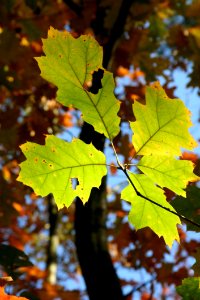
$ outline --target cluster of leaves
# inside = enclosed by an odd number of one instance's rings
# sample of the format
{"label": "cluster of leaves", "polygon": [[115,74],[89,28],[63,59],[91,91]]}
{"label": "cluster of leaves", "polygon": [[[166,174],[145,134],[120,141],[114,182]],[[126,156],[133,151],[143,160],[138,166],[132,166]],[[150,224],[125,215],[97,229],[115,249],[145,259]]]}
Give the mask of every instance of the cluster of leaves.
{"label": "cluster of leaves", "polygon": [[[33,58],[42,54],[41,37],[45,36],[50,25],[60,30],[69,25],[75,37],[85,33],[92,33],[101,44],[106,47],[120,8],[120,1],[107,0],[97,1],[54,1],[50,0],[40,1],[12,1],[2,0],[0,6],[0,62],[1,66],[0,77],[0,154],[1,158],[0,191],[1,202],[0,213],[0,237],[2,242],[26,251],[38,267],[24,267],[23,260],[17,259],[17,263],[10,260],[7,251],[2,252],[7,263],[7,269],[3,263],[0,271],[18,273],[18,280],[15,283],[15,292],[25,289],[40,298],[53,299],[57,297],[75,299],[80,299],[79,293],[63,291],[61,287],[65,275],[65,286],[74,279],[75,270],[79,271],[77,261],[74,254],[74,205],[68,210],[63,209],[58,212],[58,223],[56,233],[60,243],[59,247],[64,247],[66,255],[58,254],[57,258],[58,274],[58,285],[48,284],[48,249],[51,238],[47,229],[51,224],[49,217],[49,199],[42,199],[17,182],[18,164],[23,158],[18,146],[27,141],[44,144],[44,134],[56,133],[62,130],[68,135],[71,125],[77,126],[81,123],[76,117],[76,110],[70,110],[55,101],[55,87],[39,77],[37,65]],[[131,106],[135,100],[144,103],[145,93],[145,86],[149,81],[156,80],[159,75],[165,79],[164,88],[170,97],[174,99],[173,70],[178,67],[188,71],[190,80],[188,85],[199,88],[199,23],[200,25],[198,1],[162,1],[156,0],[151,3],[147,1],[132,1],[125,29],[126,33],[119,39],[110,59],[109,66],[119,82],[121,78],[126,78],[124,87],[116,90],[118,98],[122,99],[119,114],[122,120],[121,127],[125,126],[127,120],[135,121]],[[159,282],[163,287],[161,292],[164,297],[171,291],[165,287],[173,283],[180,285],[182,279],[190,274],[188,269],[187,257],[192,255],[196,260],[195,275],[199,277],[199,242],[193,238],[188,238],[183,229],[178,228],[182,246],[177,246],[172,263],[165,260],[165,256],[171,253],[161,240],[147,228],[136,232],[128,226],[126,206],[119,200],[120,196],[118,190],[111,196],[109,186],[108,195],[112,200],[108,204],[108,219],[113,221],[108,221],[109,248],[119,273],[121,269],[139,270],[144,267],[148,273],[156,275],[155,285]],[[198,205],[196,198],[200,190],[194,184],[187,192],[187,199],[180,197],[171,203],[178,212],[199,222]],[[113,141],[117,153],[121,154],[120,159],[124,160],[124,165],[130,162],[135,153],[127,132],[120,131],[119,135]],[[120,277],[122,286],[131,285],[140,287],[141,281],[127,279]],[[110,165],[113,178],[117,179],[120,171],[113,164],[113,158]],[[194,161],[198,166],[198,158],[184,153],[182,158]],[[141,296],[150,289],[144,285],[139,291]],[[168,201],[175,195],[165,189]],[[46,264],[46,271],[40,270],[40,264]],[[131,64],[135,69],[129,69]],[[21,263],[24,268],[19,269]],[[24,277],[19,277],[22,272]]]}
{"label": "cluster of leaves", "polygon": [[[193,173],[193,162],[178,159],[174,158],[181,155],[180,148],[193,149],[197,144],[188,131],[188,127],[191,126],[189,114],[182,101],[177,99],[171,100],[167,96],[158,83],[146,89],[146,105],[135,102],[132,108],[137,121],[129,123],[133,132],[133,144],[135,151],[134,157],[143,156],[137,165],[142,174],[128,172],[129,165],[124,166],[119,161],[117,156],[118,167],[128,175],[129,185],[122,191],[121,198],[133,203],[129,219],[136,229],[149,227],[160,236],[162,236],[170,247],[175,239],[179,241],[176,225],[180,223],[180,218],[159,206],[155,207],[155,202],[173,211],[172,207],[168,204],[161,188],[165,187],[182,196],[186,195],[184,190],[188,182],[198,180],[198,176]],[[97,42],[91,36],[82,36],[77,39],[73,38],[69,32],[59,32],[51,27],[47,38],[44,42],[44,52],[46,56],[37,59],[44,78],[58,86],[57,99],[64,105],[73,106],[82,111],[82,119],[92,125],[96,131],[105,135],[111,142],[119,132],[119,118],[117,114],[120,105],[113,95],[114,85],[112,74],[105,70],[102,81],[102,87],[96,95],[88,91],[93,72],[102,67],[102,52]],[[45,147],[34,143],[25,143],[21,148],[27,159],[21,166],[21,170],[18,180],[32,187],[38,195],[45,196],[52,193],[59,208],[70,205],[77,195],[84,203],[88,200],[92,188],[100,186],[102,177],[106,174],[106,167],[105,156],[91,144],[88,145],[76,138],[70,144],[52,135],[46,137]],[[73,187],[73,179],[78,181]]]}

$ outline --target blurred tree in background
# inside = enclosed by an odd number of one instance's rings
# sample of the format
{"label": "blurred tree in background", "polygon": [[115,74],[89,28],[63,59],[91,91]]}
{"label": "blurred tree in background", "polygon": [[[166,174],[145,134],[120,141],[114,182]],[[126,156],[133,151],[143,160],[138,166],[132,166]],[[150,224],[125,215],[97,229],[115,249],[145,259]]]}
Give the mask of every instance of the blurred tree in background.
{"label": "blurred tree in background", "polygon": [[[28,188],[16,181],[19,170],[18,165],[24,158],[18,146],[27,141],[44,144],[45,134],[58,134],[69,141],[73,135],[79,135],[86,142],[92,142],[99,149],[109,151],[110,144],[89,125],[81,123],[80,112],[71,108],[67,109],[55,101],[56,88],[42,79],[34,57],[42,56],[42,43],[41,39],[45,37],[50,26],[60,30],[68,29],[76,37],[83,33],[93,35],[104,48],[104,67],[113,72],[116,79],[116,95],[121,101],[120,115],[122,119],[120,135],[113,141],[125,164],[134,152],[132,145],[127,120],[135,120],[130,108],[135,100],[144,103],[145,85],[160,78],[169,97],[177,96],[173,75],[176,70],[185,71],[188,78],[188,88],[194,88],[200,93],[200,1],[173,0],[126,0],[122,1],[108,0],[2,0],[0,6],[0,169],[0,266],[1,276],[11,275],[15,280],[8,291],[35,300],[41,299],[64,300],[88,299],[87,294],[91,300],[106,299],[180,299],[173,286],[180,284],[183,278],[193,275],[199,276],[200,240],[186,231],[186,225],[179,229],[181,244],[174,245],[172,251],[148,228],[136,231],[127,223],[128,205],[120,201],[120,191],[123,183],[115,170],[111,168],[109,178],[103,180],[100,191],[94,188],[89,201],[85,206],[77,199],[70,209],[63,209],[58,212],[51,195],[44,199],[38,197]],[[193,184],[188,187],[186,200],[178,196],[175,200],[173,194],[166,190],[167,197],[181,214],[200,222],[199,209],[200,189]],[[184,159],[192,160],[197,165],[195,173],[199,174],[199,159],[197,154],[184,153]],[[188,258],[193,257],[198,260],[192,271],[191,265],[196,261]],[[189,230],[199,230],[188,225]]]}

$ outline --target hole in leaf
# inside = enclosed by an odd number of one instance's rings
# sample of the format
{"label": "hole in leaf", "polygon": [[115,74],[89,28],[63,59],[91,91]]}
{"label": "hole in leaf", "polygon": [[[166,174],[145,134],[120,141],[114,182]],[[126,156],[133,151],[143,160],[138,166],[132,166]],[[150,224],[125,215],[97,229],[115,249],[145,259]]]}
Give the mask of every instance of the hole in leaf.
{"label": "hole in leaf", "polygon": [[99,71],[94,71],[94,73],[92,75],[92,84],[90,88],[89,87],[89,92],[94,93],[92,94],[97,94],[100,88],[101,90],[102,86],[101,79],[103,78],[104,70],[100,69],[97,70]]}
{"label": "hole in leaf", "polygon": [[73,190],[76,190],[76,188],[79,184],[78,178],[71,178],[71,182]]}

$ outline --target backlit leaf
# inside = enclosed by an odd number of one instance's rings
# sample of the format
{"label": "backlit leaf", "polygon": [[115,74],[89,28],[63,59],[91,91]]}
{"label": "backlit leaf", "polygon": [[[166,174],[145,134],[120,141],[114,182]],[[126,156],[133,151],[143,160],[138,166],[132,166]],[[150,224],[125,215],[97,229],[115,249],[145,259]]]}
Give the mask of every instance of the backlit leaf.
{"label": "backlit leaf", "polygon": [[[149,226],[160,238],[162,235],[166,243],[170,246],[172,246],[172,244],[175,239],[179,242],[179,238],[177,230],[177,224],[181,223],[179,218],[175,215],[159,207],[147,200],[137,195],[130,183],[121,193],[121,198],[127,201],[131,202],[132,206],[131,210],[129,214],[129,220],[131,224],[133,224],[136,229],[140,229]],[[173,207],[166,201],[163,190],[159,188],[148,178],[143,174],[137,174],[129,173],[129,175],[138,192],[139,192],[144,196],[173,211],[174,211]]]}
{"label": "backlit leaf", "polygon": [[102,64],[102,49],[92,36],[83,35],[76,39],[68,32],[60,32],[52,28],[50,28],[47,39],[43,40],[43,49],[46,56],[41,57],[37,59],[41,72],[41,76],[54,84],[58,87],[57,98],[59,102],[66,106],[72,106],[80,110],[81,110],[83,119],[94,127],[96,131],[103,134],[112,140],[119,132],[119,125],[120,119],[117,115],[119,108],[119,102],[115,97],[113,93],[115,86],[113,75],[104,69],[104,75],[102,81],[102,87],[96,95],[88,91],[88,87],[91,83],[92,79],[92,73],[100,68],[103,69]]}
{"label": "backlit leaf", "polygon": [[190,150],[197,146],[196,142],[188,131],[188,129],[192,124],[190,120],[190,113],[180,99],[172,99],[168,98],[165,92],[161,87],[159,83],[157,83],[146,89],[146,105],[143,105],[136,101],[133,105],[133,111],[137,121],[129,123],[134,133],[133,138],[133,143],[137,155],[181,155],[181,151],[180,148],[184,148]]}
{"label": "backlit leaf", "polygon": [[[131,174],[131,178],[136,189],[142,195],[170,210],[175,211],[167,201],[162,188],[166,187],[177,194],[182,196],[186,196],[185,189],[189,181],[196,181],[200,178],[193,173],[193,163],[190,161],[178,160],[176,156],[181,154],[181,148],[186,148],[190,150],[198,144],[195,141],[188,130],[191,125],[189,116],[189,112],[181,100],[168,98],[164,91],[158,83],[146,88],[146,104],[144,105],[136,101],[133,106],[133,112],[137,121],[129,123],[133,131],[133,144],[135,151],[134,157],[141,155],[143,156],[137,164],[138,169],[144,173],[139,175],[135,174]],[[163,236],[168,245],[172,245],[173,240],[179,240],[176,225],[181,223],[179,218],[175,215],[152,203],[137,195],[130,183],[123,191],[121,197],[126,200],[132,202],[132,208],[129,217],[130,222],[138,229],[148,226],[159,236]]]}
{"label": "backlit leaf", "polygon": [[184,196],[186,195],[185,189],[189,181],[195,181],[200,178],[193,173],[193,164],[191,161],[179,160],[166,156],[157,156],[145,156],[141,159],[137,165],[137,167],[157,184],[162,187],[166,187],[175,192],[176,194]]}
{"label": "backlit leaf", "polygon": [[36,194],[41,196],[45,196],[52,193],[55,199],[58,208],[62,208],[65,204],[68,208],[75,197],[78,196],[85,203],[89,198],[92,187],[100,187],[102,177],[106,174],[107,170],[105,164],[105,157],[103,153],[99,151],[91,144],[86,144],[82,141],[78,139],[74,139],[71,143],[66,142],[54,136],[50,135],[46,137],[46,143],[44,146],[28,142],[22,145],[21,148],[27,160],[21,163],[21,171],[18,180],[31,187],[32,187]]}

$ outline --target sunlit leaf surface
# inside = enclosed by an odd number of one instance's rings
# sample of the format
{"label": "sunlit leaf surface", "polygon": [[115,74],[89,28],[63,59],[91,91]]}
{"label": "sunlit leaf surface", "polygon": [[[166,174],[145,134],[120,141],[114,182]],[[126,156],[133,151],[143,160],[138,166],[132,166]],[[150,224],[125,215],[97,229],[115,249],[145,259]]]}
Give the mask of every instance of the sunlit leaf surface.
{"label": "sunlit leaf surface", "polygon": [[45,196],[52,193],[55,199],[58,208],[62,208],[65,204],[68,207],[77,195],[84,203],[88,200],[92,187],[100,187],[102,177],[106,174],[107,170],[105,164],[105,157],[103,153],[99,151],[91,144],[86,144],[82,141],[78,139],[74,139],[71,143],[66,142],[54,136],[50,135],[46,137],[46,143],[44,146],[29,142],[22,145],[21,148],[27,159],[20,164],[21,170],[18,180],[31,187],[32,187],[36,194],[41,196]]}
{"label": "sunlit leaf surface", "polygon": [[[179,242],[179,238],[176,226],[178,224],[180,224],[180,219],[175,215],[159,207],[147,200],[137,195],[133,188],[129,182],[129,185],[122,191],[121,198],[130,202],[131,202],[132,206],[131,210],[129,214],[129,221],[134,225],[136,229],[140,229],[149,226],[160,238],[162,235],[166,243],[170,246],[172,246],[172,244],[175,239]],[[139,193],[144,196],[173,211],[174,211],[173,207],[166,201],[164,193],[160,188],[156,187],[152,181],[147,178],[144,174],[137,174],[129,173],[130,177],[134,185]]]}
{"label": "sunlit leaf surface", "polygon": [[102,49],[94,38],[88,35],[83,35],[76,39],[69,32],[60,32],[52,28],[49,31],[48,38],[43,41],[43,49],[46,56],[43,56],[37,59],[41,72],[41,76],[54,84],[58,87],[57,98],[59,102],[66,106],[73,106],[81,111],[83,119],[94,127],[96,131],[102,133],[108,138],[113,139],[119,132],[119,125],[120,119],[117,115],[119,108],[119,102],[115,97],[113,92],[115,87],[113,76],[110,72],[104,70],[104,75],[102,81],[101,80],[102,87],[97,94],[90,93],[88,89],[92,82],[92,73],[100,68],[103,69],[102,64]]}

